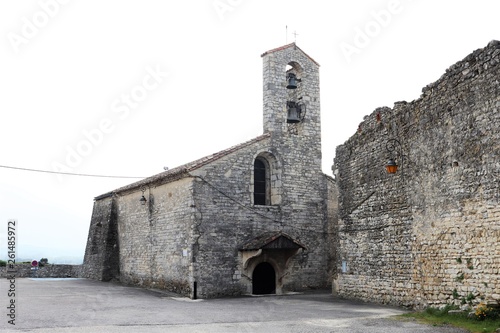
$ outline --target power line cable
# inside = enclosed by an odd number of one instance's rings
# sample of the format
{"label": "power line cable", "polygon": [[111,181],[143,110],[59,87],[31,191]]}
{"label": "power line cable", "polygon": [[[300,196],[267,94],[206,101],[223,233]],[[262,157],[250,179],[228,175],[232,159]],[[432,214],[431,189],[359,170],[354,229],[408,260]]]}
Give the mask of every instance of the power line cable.
{"label": "power line cable", "polygon": [[[200,176],[191,175],[190,173],[187,174],[191,177],[199,179],[217,191],[230,200],[253,213],[269,220],[276,223],[279,223],[282,228],[288,228],[308,232],[324,235],[334,235],[335,232],[322,231],[313,229],[294,226],[287,224],[285,224],[282,220],[278,220],[265,214],[259,212],[253,208],[245,204],[234,198],[230,195],[226,193],[202,177]],[[262,228],[267,229],[268,228]]]}
{"label": "power line cable", "polygon": [[142,179],[147,177],[122,176],[102,175],[83,174],[75,173],[61,172],[44,170],[25,168],[9,166],[0,165],[0,168],[14,169],[17,170],[35,172],[57,174],[75,176],[95,177],[108,178],[125,178]]}

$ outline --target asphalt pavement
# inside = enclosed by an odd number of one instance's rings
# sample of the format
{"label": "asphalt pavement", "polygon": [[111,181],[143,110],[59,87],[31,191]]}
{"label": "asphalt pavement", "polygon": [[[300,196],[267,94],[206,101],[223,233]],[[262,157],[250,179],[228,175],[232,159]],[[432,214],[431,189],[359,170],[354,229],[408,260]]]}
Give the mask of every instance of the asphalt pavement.
{"label": "asphalt pavement", "polygon": [[0,326],[2,332],[73,333],[101,332],[112,333],[146,332],[150,333],[169,332],[183,333],[188,332],[218,333],[257,332],[296,333],[348,332],[401,333],[459,333],[464,331],[448,327],[435,327],[423,325],[413,321],[402,320],[396,317],[407,310],[398,308],[344,300],[336,298],[327,291],[321,291],[283,295],[248,296],[202,300],[194,300],[169,293],[122,285],[117,283],[96,281],[84,279],[41,279],[19,278],[14,283],[2,281],[0,302],[4,313]]}

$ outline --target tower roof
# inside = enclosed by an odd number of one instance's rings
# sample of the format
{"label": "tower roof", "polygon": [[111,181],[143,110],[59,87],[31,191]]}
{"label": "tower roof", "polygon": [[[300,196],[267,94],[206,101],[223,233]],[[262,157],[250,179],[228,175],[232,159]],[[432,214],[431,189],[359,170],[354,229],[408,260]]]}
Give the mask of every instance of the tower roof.
{"label": "tower roof", "polygon": [[266,55],[292,47],[299,50],[305,55],[313,62],[318,66],[320,66],[320,64],[311,57],[296,45],[294,41],[293,43],[288,44],[265,52],[260,56],[263,57]]}

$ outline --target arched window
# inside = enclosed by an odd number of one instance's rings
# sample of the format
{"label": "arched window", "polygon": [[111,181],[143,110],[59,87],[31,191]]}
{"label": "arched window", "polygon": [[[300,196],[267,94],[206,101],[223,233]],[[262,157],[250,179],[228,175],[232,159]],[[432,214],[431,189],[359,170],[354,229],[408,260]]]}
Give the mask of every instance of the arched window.
{"label": "arched window", "polygon": [[262,151],[255,155],[253,163],[253,168],[250,192],[251,191],[253,196],[252,200],[254,205],[269,206],[276,206],[281,204],[281,193],[282,189],[281,180],[281,170],[280,163],[273,154],[267,151]]}
{"label": "arched window", "polygon": [[254,160],[254,205],[271,205],[271,194],[270,177],[270,172],[269,163],[264,159],[259,157]]}

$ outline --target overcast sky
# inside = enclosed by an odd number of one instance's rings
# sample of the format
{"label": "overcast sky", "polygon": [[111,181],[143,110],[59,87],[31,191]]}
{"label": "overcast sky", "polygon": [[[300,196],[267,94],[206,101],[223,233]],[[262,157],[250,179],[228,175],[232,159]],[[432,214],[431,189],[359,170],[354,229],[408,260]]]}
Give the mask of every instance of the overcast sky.
{"label": "overcast sky", "polygon": [[262,134],[262,53],[293,41],[320,64],[322,128],[323,171],[330,175],[336,148],[356,132],[358,124],[377,107],[393,105],[396,101],[419,99],[422,87],[436,80],[453,64],[494,39],[500,39],[500,2],[493,0],[456,1],[398,0],[319,1],[315,0],[195,0],[191,1],[145,0],[138,1],[52,0],[25,1],[1,0],[0,5],[0,111],[0,185],[1,257],[5,257],[7,220],[17,219],[17,257],[36,259],[68,255],[83,257],[92,210],[94,197],[137,180],[131,179],[67,176],[10,169],[3,166],[96,175],[146,177],[227,148]]}

